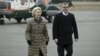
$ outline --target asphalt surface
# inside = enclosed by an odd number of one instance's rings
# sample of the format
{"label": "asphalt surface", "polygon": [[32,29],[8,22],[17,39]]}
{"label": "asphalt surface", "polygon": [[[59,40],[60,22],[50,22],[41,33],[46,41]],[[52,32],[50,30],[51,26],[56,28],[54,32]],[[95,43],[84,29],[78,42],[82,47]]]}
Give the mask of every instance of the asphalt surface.
{"label": "asphalt surface", "polygon": [[[73,45],[74,49],[73,47],[74,51],[73,56],[100,56],[100,11],[88,11],[90,12],[86,11],[70,11],[75,14],[76,19],[78,27],[79,33],[79,40],[78,42],[74,42],[74,47]],[[6,21],[5,25],[0,25],[0,56],[27,56],[27,50],[28,50],[27,48],[28,46],[25,39],[25,35],[26,23],[24,20],[22,22],[24,23],[19,24],[18,25],[14,19],[11,19],[10,23],[7,18],[6,20],[5,18],[5,23]],[[48,31],[50,37],[50,41],[48,47],[47,45],[48,49],[48,56],[57,56],[57,51],[56,47],[57,47],[53,40],[52,39],[52,23],[47,23]],[[45,18],[44,21],[46,21]]]}

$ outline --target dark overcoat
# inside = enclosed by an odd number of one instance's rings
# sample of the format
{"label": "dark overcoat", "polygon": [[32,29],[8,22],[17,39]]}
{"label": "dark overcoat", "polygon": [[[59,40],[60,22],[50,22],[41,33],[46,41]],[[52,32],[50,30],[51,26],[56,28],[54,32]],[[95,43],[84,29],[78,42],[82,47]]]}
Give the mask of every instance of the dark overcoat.
{"label": "dark overcoat", "polygon": [[72,38],[72,34],[74,31],[74,35],[75,39],[78,39],[78,34],[77,25],[75,19],[74,14],[70,13],[69,12],[67,16],[63,15],[62,11],[61,13],[59,13],[55,16],[53,24],[53,39],[58,39],[58,44],[72,44],[73,43]]}

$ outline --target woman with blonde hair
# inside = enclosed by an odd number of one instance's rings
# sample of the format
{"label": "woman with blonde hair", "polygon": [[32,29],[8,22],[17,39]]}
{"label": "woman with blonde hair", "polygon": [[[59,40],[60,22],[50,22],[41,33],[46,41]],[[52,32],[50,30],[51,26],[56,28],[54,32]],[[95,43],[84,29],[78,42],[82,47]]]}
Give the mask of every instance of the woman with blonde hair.
{"label": "woman with blonde hair", "polygon": [[28,21],[26,29],[25,34],[26,39],[29,46],[28,51],[28,56],[47,56],[47,47],[49,39],[47,30],[46,23],[43,22],[41,17],[42,11],[43,10],[39,7],[35,7],[32,11],[32,14],[33,18]]}

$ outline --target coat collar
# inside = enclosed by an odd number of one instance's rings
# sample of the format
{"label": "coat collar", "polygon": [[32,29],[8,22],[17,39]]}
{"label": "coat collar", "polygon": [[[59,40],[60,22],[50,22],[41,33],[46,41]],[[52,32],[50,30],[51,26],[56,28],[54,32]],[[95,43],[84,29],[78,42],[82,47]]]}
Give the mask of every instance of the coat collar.
{"label": "coat collar", "polygon": [[65,16],[66,16],[70,13],[66,12],[68,13],[63,12],[61,13]]}
{"label": "coat collar", "polygon": [[40,23],[42,22],[42,18],[40,17],[39,19],[35,18],[34,19],[35,22]]}

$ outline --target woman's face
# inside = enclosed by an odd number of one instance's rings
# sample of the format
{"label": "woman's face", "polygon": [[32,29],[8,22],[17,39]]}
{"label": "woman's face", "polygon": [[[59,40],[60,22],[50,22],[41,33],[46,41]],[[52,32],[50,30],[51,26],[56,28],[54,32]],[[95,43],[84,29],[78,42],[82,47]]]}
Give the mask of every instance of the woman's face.
{"label": "woman's face", "polygon": [[40,17],[42,13],[42,11],[40,10],[36,10],[35,13],[35,17]]}

